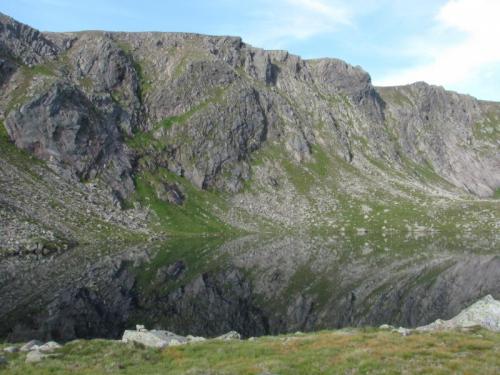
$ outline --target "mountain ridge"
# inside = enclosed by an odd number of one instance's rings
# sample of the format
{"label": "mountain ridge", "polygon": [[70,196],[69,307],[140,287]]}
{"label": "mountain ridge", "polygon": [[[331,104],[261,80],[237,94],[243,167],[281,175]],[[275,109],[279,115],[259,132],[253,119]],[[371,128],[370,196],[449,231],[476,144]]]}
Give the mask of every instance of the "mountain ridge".
{"label": "mountain ridge", "polygon": [[[230,196],[223,199],[235,208],[235,201],[264,201],[294,199],[300,204],[299,211],[310,212],[314,207],[302,198],[308,195],[311,181],[331,192],[322,198],[313,195],[312,200],[329,200],[343,190],[348,196],[364,190],[373,182],[361,182],[372,174],[415,188],[415,182],[423,193],[461,195],[454,186],[480,196],[493,195],[500,185],[500,175],[496,172],[500,157],[497,152],[500,105],[485,102],[423,83],[395,87],[375,88],[369,74],[362,69],[333,58],[304,60],[285,51],[267,51],[247,45],[238,37],[217,37],[186,33],[133,33],[111,32],[41,33],[4,15],[0,17],[1,33],[3,94],[0,98],[0,108],[9,137],[17,146],[46,161],[58,174],[82,181],[101,180],[111,188],[115,199],[126,205],[146,203],[137,187],[144,181],[143,191],[153,192],[162,205],[172,205],[167,196],[186,196],[186,183],[199,189],[219,191]],[[236,207],[237,214],[273,223],[277,204],[259,208],[262,214]],[[355,169],[366,176],[356,176],[353,191],[345,188],[339,174],[356,174]],[[238,222],[216,214],[223,221],[240,228]],[[254,197],[247,196],[249,186]],[[338,206],[337,199],[328,206]],[[269,192],[277,196],[269,200]]]}

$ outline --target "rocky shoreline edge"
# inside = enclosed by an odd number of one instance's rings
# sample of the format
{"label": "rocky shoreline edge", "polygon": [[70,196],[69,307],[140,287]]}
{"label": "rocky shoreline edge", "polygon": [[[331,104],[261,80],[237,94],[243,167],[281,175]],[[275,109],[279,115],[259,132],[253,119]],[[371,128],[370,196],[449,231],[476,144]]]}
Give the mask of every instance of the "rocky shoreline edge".
{"label": "rocky shoreline edge", "polygon": [[[460,312],[457,316],[447,320],[439,319],[430,324],[412,329],[401,327],[397,328],[386,324],[379,326],[379,330],[387,330],[404,336],[408,336],[416,332],[428,332],[452,330],[471,331],[481,328],[494,332],[500,333],[500,301],[494,299],[490,294]],[[138,345],[143,347],[161,349],[172,346],[184,345],[212,340],[228,341],[233,340],[242,340],[242,336],[235,330],[211,339],[203,337],[187,335],[183,336],[164,330],[148,330],[142,325],[137,325],[135,330],[126,330],[123,334],[122,339],[117,341],[125,344]],[[19,352],[26,353],[25,363],[35,363],[59,356],[58,351],[64,346],[54,341],[44,343],[38,340],[32,340],[27,343],[7,346],[3,350],[4,356],[0,355],[0,366],[7,366],[9,356]],[[249,337],[247,341],[255,341],[256,337]],[[301,332],[296,332],[295,335],[305,335]]]}

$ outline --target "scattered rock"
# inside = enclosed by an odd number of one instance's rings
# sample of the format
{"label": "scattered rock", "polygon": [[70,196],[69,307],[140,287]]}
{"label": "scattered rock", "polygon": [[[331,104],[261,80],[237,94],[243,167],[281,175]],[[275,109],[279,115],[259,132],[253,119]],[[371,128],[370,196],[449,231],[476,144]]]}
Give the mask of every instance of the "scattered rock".
{"label": "scattered rock", "polygon": [[241,335],[237,332],[235,331],[231,331],[227,333],[220,336],[216,337],[217,340],[239,340],[241,339]]}
{"label": "scattered rock", "polygon": [[394,329],[390,332],[396,332],[402,335],[403,336],[408,336],[413,332],[411,331],[413,330],[402,327],[398,327],[400,328]]}
{"label": "scattered rock", "polygon": [[29,352],[26,357],[26,363],[36,363],[41,361],[48,357],[48,355],[44,354],[37,350],[35,350]]}
{"label": "scattered rock", "polygon": [[172,346],[184,344],[188,342],[188,340],[186,337],[180,336],[168,331],[157,330],[153,330],[149,331],[141,326],[139,326],[141,330],[126,330],[123,335],[122,341],[126,343],[131,342],[135,342],[143,345],[147,347],[159,348],[163,348],[168,346]]}
{"label": "scattered rock", "polygon": [[202,342],[207,340],[203,337],[200,337],[189,335],[185,337],[187,339],[189,343],[194,342]]}
{"label": "scattered rock", "polygon": [[157,197],[160,199],[176,205],[182,205],[185,199],[185,197],[183,193],[180,189],[176,184],[162,184],[156,188]]}
{"label": "scattered rock", "polygon": [[35,349],[41,352],[51,352],[57,349],[63,348],[62,347],[62,346],[56,342],[52,341],[50,341],[38,347]]}
{"label": "scattered rock", "polygon": [[28,352],[35,349],[33,348],[36,346],[40,346],[44,344],[41,341],[37,340],[31,340],[22,346],[20,349],[21,352]]}
{"label": "scattered rock", "polygon": [[379,326],[379,329],[386,330],[390,330],[395,328],[394,326],[386,324],[383,324]]}
{"label": "scattered rock", "polygon": [[500,332],[500,301],[495,300],[491,295],[488,295],[467,308],[463,310],[456,316],[449,320],[443,320],[439,319],[428,325],[416,328],[420,331],[429,331],[455,329],[465,329],[477,326],[496,332]]}
{"label": "scattered rock", "polygon": [[0,357],[0,366],[6,365],[7,363],[7,359],[1,356]]}
{"label": "scattered rock", "polygon": [[20,349],[14,346],[10,346],[3,349],[4,352],[12,354],[18,352],[19,350]]}
{"label": "scattered rock", "polygon": [[356,231],[357,235],[362,236],[362,235],[366,235],[368,232],[369,231],[365,228],[361,228],[363,227],[359,228],[356,228]]}

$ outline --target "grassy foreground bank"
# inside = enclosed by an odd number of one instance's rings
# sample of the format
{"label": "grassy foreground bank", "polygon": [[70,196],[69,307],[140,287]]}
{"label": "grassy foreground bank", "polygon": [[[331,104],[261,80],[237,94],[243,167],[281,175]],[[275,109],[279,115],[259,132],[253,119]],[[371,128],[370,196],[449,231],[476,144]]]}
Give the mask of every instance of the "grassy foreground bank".
{"label": "grassy foreground bank", "polygon": [[[7,354],[8,363],[0,368],[1,374],[208,374],[432,374],[500,374],[500,334],[486,331],[417,333],[405,337],[397,333],[372,329],[353,330],[325,331],[316,333],[262,337],[254,340],[232,341],[218,341],[212,340],[159,350],[107,340],[80,340],[69,343],[55,352],[53,357],[36,364],[25,364],[25,353]],[[8,345],[1,344],[0,349]]]}

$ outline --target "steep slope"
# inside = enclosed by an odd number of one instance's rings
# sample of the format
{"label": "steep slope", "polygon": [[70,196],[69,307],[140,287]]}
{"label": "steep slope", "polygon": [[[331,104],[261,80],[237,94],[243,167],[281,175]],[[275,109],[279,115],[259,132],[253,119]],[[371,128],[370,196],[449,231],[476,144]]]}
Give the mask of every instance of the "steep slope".
{"label": "steep slope", "polygon": [[[498,139],[500,104],[481,101],[422,83],[396,88],[374,88],[367,72],[335,59],[304,60],[284,51],[267,51],[251,47],[238,38],[176,33],[111,33],[105,32],[41,33],[4,15],[0,16],[0,58],[1,76],[0,113],[9,139],[19,148],[32,154],[72,186],[88,183],[107,187],[102,192],[125,207],[155,211],[158,228],[171,233],[227,231],[230,226],[253,231],[273,228],[320,227],[354,230],[388,227],[396,229],[460,226],[495,227],[498,216],[498,202],[475,198],[493,196],[500,185]],[[467,217],[459,215],[464,203],[469,209]]]}

